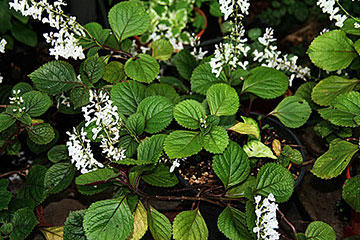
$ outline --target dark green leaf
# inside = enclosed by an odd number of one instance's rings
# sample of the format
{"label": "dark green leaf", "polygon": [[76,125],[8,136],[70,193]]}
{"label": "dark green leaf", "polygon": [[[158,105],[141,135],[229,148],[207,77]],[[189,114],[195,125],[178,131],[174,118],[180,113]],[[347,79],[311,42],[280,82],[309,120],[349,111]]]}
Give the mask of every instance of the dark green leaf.
{"label": "dark green leaf", "polygon": [[163,83],[153,83],[147,87],[145,94],[145,97],[158,95],[163,96],[169,99],[174,103],[176,104],[177,103],[180,101],[180,96],[171,85]]}
{"label": "dark green leaf", "polygon": [[355,211],[360,212],[360,174],[349,179],[347,179],[343,187],[342,197]]}
{"label": "dark green leaf", "polygon": [[48,158],[51,162],[56,163],[62,160],[66,160],[70,158],[69,157],[67,147],[66,145],[56,145],[49,150],[47,154]]}
{"label": "dark green leaf", "polygon": [[4,131],[5,130],[11,126],[16,122],[16,119],[12,116],[7,113],[0,113],[0,132]]}
{"label": "dark green leaf", "polygon": [[182,77],[188,80],[190,80],[192,72],[198,64],[195,58],[195,57],[190,54],[189,50],[185,49],[184,49],[179,52],[173,57],[173,62],[179,73]]}
{"label": "dark green leaf", "polygon": [[227,147],[229,142],[229,138],[227,132],[223,127],[219,126],[213,126],[215,127],[211,127],[210,131],[201,137],[202,147],[203,145],[204,149],[211,153],[217,154],[220,153],[224,152],[225,148]]}
{"label": "dark green leaf", "polygon": [[75,173],[75,169],[71,163],[57,163],[50,167],[47,171],[45,175],[44,182],[44,186],[46,190],[47,194],[54,194],[58,193],[62,191],[70,185],[74,177]]}
{"label": "dark green leaf", "polygon": [[105,65],[102,59],[97,56],[99,55],[95,55],[88,58],[81,64],[80,71],[81,77],[85,79],[85,82],[89,82],[93,84],[97,82],[101,79],[105,72]]}
{"label": "dark green leaf", "polygon": [[142,141],[137,149],[137,154],[138,160],[144,161],[151,164],[156,164],[158,161],[162,153],[165,139],[166,139],[166,135],[162,134],[157,134],[159,135],[154,135]]}
{"label": "dark green leaf", "polygon": [[216,77],[214,73],[212,73],[211,68],[209,64],[205,63],[200,65],[193,70],[191,77],[191,90],[197,93],[205,95],[208,89],[214,84],[228,82],[224,73],[221,73],[219,77]]}
{"label": "dark green leaf", "polygon": [[46,123],[41,123],[28,128],[27,127],[27,131],[30,139],[35,143],[40,145],[44,145],[49,143],[54,139],[55,135],[54,129],[52,128],[50,124]]}
{"label": "dark green leaf", "polygon": [[84,210],[80,210],[76,211],[71,211],[64,224],[64,235],[63,233],[64,240],[86,240],[85,232],[83,226],[83,219],[86,211]]}
{"label": "dark green leaf", "polygon": [[89,102],[90,92],[89,94],[89,89],[79,87],[81,88],[73,88],[70,93],[70,100],[72,103],[74,107],[74,109],[87,105]]}
{"label": "dark green leaf", "polygon": [[33,212],[27,208],[22,208],[15,212],[15,213],[12,220],[13,226],[13,230],[11,234],[10,235],[10,240],[22,240],[26,238],[31,232],[33,229],[38,223],[38,222]]}
{"label": "dark green leaf", "polygon": [[175,174],[171,173],[170,174],[169,167],[162,164],[159,164],[155,169],[150,172],[146,173],[142,176],[142,179],[147,183],[154,186],[163,187],[172,187],[178,184],[178,180]]}
{"label": "dark green leaf", "polygon": [[123,135],[119,140],[118,146],[123,148],[126,149],[125,154],[128,158],[132,157],[133,155],[136,151],[139,144],[136,142],[135,138],[129,135]]}
{"label": "dark green leaf", "polygon": [[117,61],[111,61],[110,63],[106,65],[105,70],[105,72],[103,78],[106,81],[110,83],[116,83],[126,79],[126,76],[123,64]]}
{"label": "dark green leaf", "polygon": [[76,176],[75,183],[78,185],[86,185],[96,183],[105,182],[109,180],[118,176],[119,174],[113,171],[115,170],[107,168],[101,168],[103,169],[98,169],[94,171],[92,171],[88,173],[82,174],[77,177]]}
{"label": "dark green leaf", "polygon": [[145,126],[145,119],[143,115],[139,113],[135,113],[131,115],[130,115],[127,120],[126,123],[127,129],[128,129],[134,134],[138,136],[139,136],[143,133]]}

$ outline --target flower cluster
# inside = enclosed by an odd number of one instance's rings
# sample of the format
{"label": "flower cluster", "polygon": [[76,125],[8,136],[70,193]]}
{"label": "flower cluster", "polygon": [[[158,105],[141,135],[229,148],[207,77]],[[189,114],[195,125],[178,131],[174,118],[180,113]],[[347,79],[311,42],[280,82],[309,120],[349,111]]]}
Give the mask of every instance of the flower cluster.
{"label": "flower cluster", "polygon": [[51,4],[46,0],[41,0],[37,1],[33,0],[14,0],[13,2],[9,2],[9,6],[15,10],[20,11],[23,16],[30,16],[35,19],[42,21],[44,23],[48,23],[52,27],[58,30],[57,32],[44,33],[45,40],[53,47],[50,50],[50,55],[54,55],[57,60],[60,57],[67,58],[71,57],[75,59],[84,59],[85,57],[82,47],[78,43],[77,37],[82,37],[86,36],[82,26],[76,22],[76,18],[67,16],[63,13],[62,6],[66,6],[66,3],[62,0],[58,0]]}
{"label": "flower cluster", "polygon": [[190,45],[193,49],[191,53],[197,60],[201,61],[208,52],[209,51],[203,51],[201,47],[199,47],[200,39],[198,36],[194,36],[194,35],[190,37]]}
{"label": "flower cluster", "polygon": [[200,118],[199,123],[200,121],[200,127],[205,128],[209,127],[208,126],[206,120],[207,119]]}
{"label": "flower cluster", "polygon": [[[4,39],[1,39],[0,44],[0,53],[5,53],[5,47],[7,43],[8,42]],[[3,78],[0,73],[0,84],[1,82],[2,84]]]}
{"label": "flower cluster", "polygon": [[176,168],[180,167],[180,162],[183,161],[187,160],[187,158],[185,157],[183,158],[178,158],[174,159],[171,167],[170,168],[170,173],[172,173]]}
{"label": "flower cluster", "polygon": [[280,235],[275,229],[279,228],[278,227],[278,222],[276,216],[276,210],[278,209],[278,205],[274,202],[276,201],[272,193],[270,193],[267,198],[263,199],[259,194],[255,198],[256,207],[255,205],[256,223],[256,227],[253,228],[253,232],[257,235],[257,239],[262,240],[275,240],[279,239]]}
{"label": "flower cluster", "polygon": [[226,20],[233,15],[236,10],[240,10],[241,11],[236,13],[239,14],[235,17],[238,17],[243,18],[244,16],[249,14],[248,11],[250,4],[248,0],[219,0],[220,8],[221,11],[224,15],[224,20]]}
{"label": "flower cluster", "polygon": [[336,3],[336,0],[318,0],[317,3],[317,5],[321,8],[323,12],[330,15],[329,18],[331,20],[336,20],[335,26],[342,27],[344,22],[347,18],[347,16],[339,13],[340,8],[339,7],[335,7]]}
{"label": "flower cluster", "polygon": [[276,41],[273,35],[273,29],[267,28],[263,36],[259,37],[258,41],[265,47],[263,51],[256,50],[252,53],[254,57],[253,60],[258,62],[265,66],[281,70],[289,71],[291,73],[289,81],[289,85],[292,86],[292,82],[295,77],[300,78],[306,81],[308,76],[310,78],[310,69],[307,67],[298,66],[297,61],[298,57],[296,56],[289,57],[287,54],[282,55],[281,51],[277,50],[277,46],[271,45],[271,43]]}
{"label": "flower cluster", "polygon": [[24,111],[26,107],[22,106],[24,102],[23,98],[20,96],[21,90],[19,89],[17,90],[13,90],[13,97],[9,97],[10,104],[15,108],[11,109],[14,111],[12,112],[19,112],[19,113]]}

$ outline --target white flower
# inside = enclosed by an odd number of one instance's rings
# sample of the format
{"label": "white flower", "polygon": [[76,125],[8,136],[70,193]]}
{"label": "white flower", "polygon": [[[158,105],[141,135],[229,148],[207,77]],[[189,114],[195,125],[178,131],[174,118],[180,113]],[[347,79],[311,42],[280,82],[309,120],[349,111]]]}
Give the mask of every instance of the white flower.
{"label": "white flower", "polygon": [[330,20],[334,20],[335,18],[336,22],[335,25],[339,27],[342,27],[344,22],[347,18],[347,16],[346,15],[338,14],[339,10],[340,10],[339,7],[334,7],[336,3],[336,1],[334,0],[318,0],[317,3],[317,5],[321,8],[323,12],[330,15],[329,18]]}
{"label": "white flower", "polygon": [[170,168],[170,173],[172,173],[175,169],[176,168],[180,167],[180,163],[181,161],[185,161],[187,158],[186,157],[182,158],[178,159],[179,158],[174,159],[174,160],[171,167]]}
{"label": "white flower", "polygon": [[5,47],[7,43],[8,42],[4,39],[1,39],[0,44],[0,53],[5,53]]}
{"label": "white flower", "polygon": [[250,4],[248,0],[219,0],[220,7],[220,11],[224,14],[224,20],[226,20],[238,9],[241,11],[237,13],[240,14],[236,17],[243,18],[245,14],[246,15],[249,15],[248,10],[250,6]]}

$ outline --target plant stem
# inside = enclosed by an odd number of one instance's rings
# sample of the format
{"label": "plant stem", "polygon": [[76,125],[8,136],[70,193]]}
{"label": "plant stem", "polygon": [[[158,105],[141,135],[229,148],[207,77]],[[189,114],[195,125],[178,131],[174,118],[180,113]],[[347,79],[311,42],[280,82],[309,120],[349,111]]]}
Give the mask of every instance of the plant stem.
{"label": "plant stem", "polygon": [[292,229],[293,233],[293,234],[296,240],[296,238],[297,232],[294,226],[285,216],[282,212],[282,211],[278,209],[277,211],[278,211],[281,216],[281,219],[284,220],[286,224],[288,224],[291,229]]}

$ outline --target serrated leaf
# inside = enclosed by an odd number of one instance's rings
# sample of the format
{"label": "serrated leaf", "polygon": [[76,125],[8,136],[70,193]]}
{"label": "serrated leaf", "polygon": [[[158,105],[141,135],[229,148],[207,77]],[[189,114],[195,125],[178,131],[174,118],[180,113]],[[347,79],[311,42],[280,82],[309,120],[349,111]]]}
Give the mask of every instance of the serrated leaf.
{"label": "serrated leaf", "polygon": [[103,169],[99,169],[83,174],[82,174],[77,177],[76,176],[75,183],[78,185],[86,185],[96,183],[105,182],[109,180],[118,176],[119,174],[113,171],[115,170],[107,168],[101,168]]}
{"label": "serrated leaf", "polygon": [[[280,157],[279,155],[278,158],[278,160],[281,164],[283,158],[287,159],[287,162],[291,161],[294,164],[298,165],[302,164],[303,160],[302,155],[300,151],[296,149],[293,149],[289,146],[287,145],[282,149]],[[286,166],[282,165],[285,167],[289,164],[286,164]]]}
{"label": "serrated leaf", "polygon": [[178,130],[171,133],[168,136],[165,141],[165,146],[164,148],[166,152],[170,159],[188,157],[197,153],[202,149],[200,137],[200,133],[199,132],[195,132],[182,130]]}
{"label": "serrated leaf", "polygon": [[354,88],[359,82],[359,80],[355,79],[347,79],[337,76],[331,76],[327,78],[320,81],[314,88],[311,95],[313,101],[318,104],[322,106],[330,106],[333,101],[338,95],[352,91]]}
{"label": "serrated leaf", "polygon": [[131,115],[130,115],[127,120],[126,123],[127,128],[134,134],[138,136],[139,136],[143,133],[145,126],[145,119],[143,115],[139,113],[135,113]]}
{"label": "serrated leaf", "polygon": [[46,190],[47,194],[54,194],[58,193],[62,191],[70,185],[74,177],[75,173],[75,169],[71,163],[57,163],[50,167],[47,171],[45,175],[44,182],[44,186]]}
{"label": "serrated leaf", "polygon": [[44,145],[40,145],[35,143],[29,138],[27,138],[26,142],[30,150],[35,153],[38,154],[45,152],[51,148],[51,147],[55,145],[55,144],[59,139],[59,133],[55,128],[54,130],[55,134],[55,138],[49,143]]}
{"label": "serrated leaf", "polygon": [[92,204],[90,206],[85,213],[83,221],[83,225],[85,230],[85,234],[88,240],[95,240],[99,239],[106,240],[111,240],[116,239],[123,240],[128,238],[132,231],[134,226],[134,221],[129,207],[124,197],[120,199],[112,199],[99,201]]}
{"label": "serrated leaf", "polygon": [[245,197],[245,192],[247,188],[252,188],[255,186],[256,182],[256,178],[253,176],[249,175],[246,180],[242,183],[231,188],[226,192],[226,197],[239,198]]}
{"label": "serrated leaf", "polygon": [[[255,137],[256,139],[260,139],[261,138],[260,134],[260,130],[255,120],[251,119],[252,118],[248,118],[246,119],[250,119],[246,121],[248,122],[239,122],[227,130],[231,130],[241,134],[251,135]],[[242,118],[244,119],[243,115]],[[255,122],[252,122],[253,121]]]}
{"label": "serrated leaf", "polygon": [[118,147],[122,147],[127,150],[125,152],[126,157],[130,158],[131,157],[136,153],[138,145],[140,145],[136,142],[135,138],[129,135],[125,135],[120,138],[118,143]]}
{"label": "serrated leaf", "polygon": [[245,78],[242,89],[242,94],[247,92],[255,94],[261,98],[268,99],[272,99],[280,96],[284,94],[288,87],[289,79],[285,74],[278,70],[272,68],[266,67],[256,67],[249,72],[249,76]]}
{"label": "serrated leaf", "polygon": [[34,83],[36,88],[43,92],[50,94],[55,94],[64,92],[70,89],[79,84],[76,74],[73,68],[69,63],[62,61],[53,61],[45,64],[30,74],[28,75]]}
{"label": "serrated leaf", "polygon": [[231,141],[223,154],[218,154],[213,157],[213,168],[216,174],[220,179],[224,185],[226,189],[239,183],[245,180],[248,176],[250,172],[250,161],[246,154],[240,146],[235,142]]}
{"label": "serrated leaf", "polygon": [[11,192],[10,192],[5,188],[0,188],[0,211],[6,209],[8,209],[8,204],[10,203],[12,196]]}
{"label": "serrated leaf", "polygon": [[256,235],[253,232],[254,227],[256,227],[256,221],[257,217],[255,213],[255,207],[254,203],[250,200],[249,199],[246,203],[246,220],[248,229],[252,235]]}
{"label": "serrated leaf", "polygon": [[200,119],[205,119],[206,115],[205,110],[201,103],[200,103],[195,100],[193,100],[189,99],[191,100],[186,100],[179,103],[174,107],[174,117],[177,122],[182,126],[191,129],[198,129],[200,124]]}
{"label": "serrated leaf", "polygon": [[24,82],[20,82],[16,84],[15,84],[11,90],[11,94],[12,93],[15,91],[20,90],[20,95],[22,95],[27,92],[29,92],[33,90],[32,86],[28,83]]}
{"label": "serrated leaf", "polygon": [[171,122],[173,118],[173,108],[174,104],[168,99],[162,96],[152,96],[148,97],[141,101],[137,110],[137,113],[141,113],[145,118],[145,131],[149,133],[155,133],[159,132],[168,126]]}
{"label": "serrated leaf", "polygon": [[268,196],[271,192],[273,194],[277,202],[284,202],[288,200],[292,194],[294,187],[294,180],[292,174],[285,168],[278,164],[274,163],[269,163],[262,166],[258,173],[257,177],[257,181],[255,189],[256,194],[260,194],[264,196]]}
{"label": "serrated leaf", "polygon": [[360,123],[358,119],[360,115],[360,93],[352,91],[351,92],[339,95],[335,99],[332,103],[330,107],[317,110],[323,118],[331,122],[332,124],[345,127],[357,127]]}
{"label": "serrated leaf", "polygon": [[56,163],[62,160],[70,159],[69,158],[67,147],[66,145],[56,145],[49,150],[47,154],[48,158],[51,162]]}
{"label": "serrated leaf", "polygon": [[182,92],[189,92],[189,90],[187,86],[180,80],[174,77],[170,76],[164,76],[160,77],[159,81],[164,84],[168,84],[175,88],[179,89]]}
{"label": "serrated leaf", "polygon": [[246,152],[247,156],[251,158],[252,157],[262,158],[266,157],[268,158],[277,159],[277,158],[273,153],[270,148],[258,140],[250,140],[248,143],[243,146],[243,150]]}
{"label": "serrated leaf", "polygon": [[14,117],[7,113],[0,113],[0,132],[4,131],[5,130],[11,126],[16,122],[16,119]]}
{"label": "serrated leaf", "polygon": [[296,128],[301,126],[306,123],[306,122],[310,116],[311,112],[311,109],[308,103],[304,100],[298,97],[294,96],[289,96],[285,98],[284,98],[270,114],[277,117],[286,127],[292,128]]}
{"label": "serrated leaf", "polygon": [[169,99],[174,103],[176,104],[177,103],[180,101],[180,96],[171,85],[163,83],[153,83],[147,87],[145,94],[146,97],[158,95],[161,96],[163,96]]}
{"label": "serrated leaf", "polygon": [[159,39],[151,43],[152,52],[152,56],[156,59],[158,59],[164,61],[168,60],[171,56],[174,51],[174,49],[172,45],[168,40],[164,39]]}
{"label": "serrated leaf", "polygon": [[173,224],[173,236],[174,240],[207,240],[208,238],[208,229],[204,220],[199,210],[195,209],[196,210],[188,211],[184,211],[179,213],[175,218]]}
{"label": "serrated leaf", "polygon": [[192,72],[198,64],[194,56],[192,56],[188,49],[184,49],[179,52],[173,57],[173,62],[179,73],[182,77],[188,80],[190,80]]}
{"label": "serrated leaf", "polygon": [[46,123],[41,123],[30,127],[26,129],[28,133],[30,139],[35,143],[40,145],[44,145],[49,143],[55,138],[55,134],[54,130],[50,124]]}
{"label": "serrated leaf", "polygon": [[223,72],[221,72],[219,77],[215,77],[217,76],[213,73],[212,74],[211,68],[209,64],[205,63],[206,64],[202,64],[195,68],[193,72],[192,73],[190,81],[191,81],[191,89],[192,91],[200,94],[205,95],[208,89],[213,85],[219,83],[223,83],[227,82],[227,78]]}
{"label": "serrated leaf", "polygon": [[134,213],[133,212],[134,224],[134,228],[132,233],[129,237],[128,240],[140,240],[145,234],[148,228],[148,224],[147,213],[145,208],[141,202],[142,201],[138,201],[137,206]]}
{"label": "serrated leaf", "polygon": [[219,216],[218,218],[217,225],[220,231],[228,238],[232,240],[249,240],[253,239],[248,235],[250,235],[248,229],[247,230],[246,216],[244,213],[232,207],[228,206],[222,212]]}
{"label": "serrated leaf", "polygon": [[63,240],[63,235],[64,227],[62,226],[56,226],[58,227],[53,227],[41,228],[40,230],[43,234],[45,236],[46,240]]}
{"label": "serrated leaf", "polygon": [[222,153],[228,145],[229,141],[229,138],[227,132],[223,127],[219,126],[214,126],[216,127],[211,127],[210,131],[201,137],[202,147],[203,145],[204,149],[211,153],[218,154],[218,153]]}
{"label": "serrated leaf", "polygon": [[347,166],[354,155],[359,150],[358,145],[353,144],[349,142],[342,140],[337,139],[330,142],[329,150],[317,159],[311,171],[314,175],[323,179],[329,179],[340,175]]}
{"label": "serrated leaf", "polygon": [[129,59],[125,64],[125,72],[127,76],[131,78],[140,82],[142,82],[149,83],[153,81],[159,73],[160,66],[159,65],[157,61],[152,57],[146,54],[140,54],[133,58]]}
{"label": "serrated leaf", "polygon": [[119,83],[115,85],[114,86],[111,91],[111,99],[118,108],[119,112],[125,115],[130,115],[136,112],[138,106],[145,96],[145,86],[139,83],[129,80],[131,81]]}
{"label": "serrated leaf", "polygon": [[102,46],[108,38],[110,34],[110,29],[102,29],[102,27],[99,23],[93,22],[89,22],[91,23],[88,23],[84,26],[87,30],[90,33],[91,37],[95,38]]}
{"label": "serrated leaf", "polygon": [[137,150],[138,161],[139,160],[144,161],[151,164],[156,164],[161,155],[166,137],[166,135],[162,134],[157,134],[159,135],[154,135],[149,138],[146,139],[141,142]]}
{"label": "serrated leaf", "polygon": [[142,179],[147,183],[154,186],[163,187],[172,187],[178,184],[178,180],[175,174],[171,173],[170,174],[169,167],[162,164],[159,164],[157,167],[150,172],[146,173],[142,176]]}
{"label": "serrated leaf", "polygon": [[12,220],[13,226],[13,230],[11,234],[10,235],[10,240],[22,240],[26,238],[31,232],[33,229],[38,223],[38,222],[34,214],[30,209],[26,208],[22,208],[22,209],[17,210],[14,215]]}
{"label": "serrated leaf", "polygon": [[334,30],[325,33],[315,38],[312,42],[307,52],[309,56],[311,61],[318,67],[328,71],[334,71],[344,69],[349,66],[353,59],[358,56],[353,47],[353,43],[346,35],[343,31],[339,30]]}
{"label": "serrated leaf", "polygon": [[123,64],[117,61],[112,61],[105,66],[105,71],[103,77],[104,80],[110,83],[116,83],[126,79],[126,76]]}
{"label": "serrated leaf", "polygon": [[74,109],[87,105],[90,102],[89,99],[90,96],[89,89],[83,88],[79,87],[81,88],[73,88],[70,93],[70,100],[74,107]]}
{"label": "serrated leaf", "polygon": [[104,191],[113,185],[109,183],[104,183],[106,184],[90,185],[77,185],[77,188],[78,192],[84,195],[91,195],[100,193]]}
{"label": "serrated leaf", "polygon": [[172,226],[168,218],[164,215],[151,206],[150,207],[147,214],[148,218],[149,228],[154,239],[155,240],[171,240]]}
{"label": "serrated leaf", "polygon": [[208,90],[206,94],[206,99],[209,106],[210,112],[212,115],[223,116],[236,114],[238,110],[239,106],[239,97],[235,89],[226,84],[213,84]]}
{"label": "serrated leaf", "polygon": [[77,211],[71,211],[64,224],[64,240],[86,240],[85,232],[83,226],[83,220],[86,210],[79,210]]}
{"label": "serrated leaf", "polygon": [[314,221],[309,224],[305,232],[305,235],[307,239],[318,240],[336,240],[336,234],[332,227],[329,225],[323,222],[318,221]]}
{"label": "serrated leaf", "polygon": [[24,105],[25,109],[24,112],[28,113],[29,115],[33,117],[37,117],[45,113],[52,104],[52,102],[50,98],[47,94],[42,93],[38,91],[31,91],[23,94],[22,97],[24,101]]}
{"label": "serrated leaf", "polygon": [[[360,29],[355,27],[355,23],[356,23],[355,19],[351,18],[347,18],[344,22],[342,27],[341,28],[345,33],[359,36],[360,34]],[[359,20],[358,18],[357,21]]]}
{"label": "serrated leaf", "polygon": [[150,19],[145,10],[140,2],[135,2],[127,1],[125,2],[120,2],[110,9],[108,17],[110,25],[117,39],[121,42],[125,39],[129,37],[139,35],[145,32],[148,28],[150,24]]}
{"label": "serrated leaf", "polygon": [[97,82],[101,79],[104,74],[105,70],[105,65],[102,59],[95,55],[94,56],[88,57],[81,65],[80,69],[80,73],[82,78],[85,78],[86,82],[89,82],[93,84]]}
{"label": "serrated leaf", "polygon": [[347,179],[343,187],[342,196],[346,203],[350,205],[355,211],[360,212],[360,175],[356,175],[358,176],[351,177],[350,179]]}
{"label": "serrated leaf", "polygon": [[312,81],[308,81],[299,86],[299,87],[296,91],[294,95],[295,96],[299,97],[307,101],[312,110],[314,110],[318,108],[318,106],[312,101],[311,96],[314,86],[315,88],[316,82]]}

